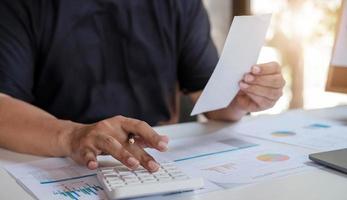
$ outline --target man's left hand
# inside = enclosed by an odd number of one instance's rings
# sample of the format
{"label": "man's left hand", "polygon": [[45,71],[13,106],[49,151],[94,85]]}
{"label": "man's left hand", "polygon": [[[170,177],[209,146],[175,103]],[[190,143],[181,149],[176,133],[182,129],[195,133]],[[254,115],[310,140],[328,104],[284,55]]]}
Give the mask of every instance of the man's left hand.
{"label": "man's left hand", "polygon": [[251,72],[244,75],[243,79],[239,82],[240,90],[237,96],[233,100],[235,104],[245,111],[250,112],[254,112],[264,110],[273,107],[277,101],[283,94],[282,90],[285,85],[285,81],[283,77],[281,72],[281,68],[278,63],[274,62],[269,62],[271,63],[260,64],[252,67]]}

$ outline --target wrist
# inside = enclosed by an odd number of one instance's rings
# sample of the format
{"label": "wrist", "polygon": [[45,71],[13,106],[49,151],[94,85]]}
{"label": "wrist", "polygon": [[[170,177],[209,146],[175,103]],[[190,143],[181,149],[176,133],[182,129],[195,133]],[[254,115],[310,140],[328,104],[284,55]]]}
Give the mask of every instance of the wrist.
{"label": "wrist", "polygon": [[79,128],[84,125],[81,124],[66,120],[62,120],[63,124],[63,125],[58,131],[58,147],[61,153],[60,157],[61,156],[65,157],[71,155],[72,151],[72,143],[74,134],[78,128],[79,130]]}
{"label": "wrist", "polygon": [[228,107],[227,109],[230,109],[230,112],[234,119],[237,119],[234,121],[238,121],[239,120],[248,113],[250,113],[239,104],[238,103],[237,101],[233,101]]}
{"label": "wrist", "polygon": [[206,113],[207,118],[215,120],[229,121],[234,122],[239,120],[248,113],[248,111],[242,108],[240,104],[239,106],[236,101],[232,101],[230,105],[226,108],[215,111],[210,112]]}

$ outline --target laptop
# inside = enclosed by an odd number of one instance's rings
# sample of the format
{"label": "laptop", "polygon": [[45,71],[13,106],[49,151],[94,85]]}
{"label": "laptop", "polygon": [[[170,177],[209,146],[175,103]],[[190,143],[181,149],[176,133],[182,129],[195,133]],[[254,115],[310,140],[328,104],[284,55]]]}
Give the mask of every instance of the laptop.
{"label": "laptop", "polygon": [[311,154],[309,155],[309,159],[317,163],[328,167],[339,171],[347,174],[347,148],[345,149],[336,150],[330,151],[317,153]]}

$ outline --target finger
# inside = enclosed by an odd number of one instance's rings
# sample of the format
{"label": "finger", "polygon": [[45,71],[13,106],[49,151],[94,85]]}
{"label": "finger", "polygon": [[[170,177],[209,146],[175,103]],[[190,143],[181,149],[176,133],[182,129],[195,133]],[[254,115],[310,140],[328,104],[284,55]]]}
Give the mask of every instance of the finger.
{"label": "finger", "polygon": [[157,171],[159,169],[159,165],[158,164],[152,156],[151,156],[139,146],[135,144],[136,145],[128,145],[127,148],[129,151],[130,152],[139,160],[141,165],[148,170],[148,171],[153,172]]}
{"label": "finger", "polygon": [[90,150],[86,150],[84,153],[83,158],[82,158],[85,164],[89,169],[93,170],[97,168],[98,166],[97,160],[96,157],[96,153],[95,155],[94,151]]}
{"label": "finger", "polygon": [[[151,147],[151,145],[147,142],[140,136],[136,135],[135,138],[136,144],[143,148]],[[158,135],[160,136],[162,141],[163,141],[167,144],[169,140],[168,136],[164,135]]]}
{"label": "finger", "polygon": [[246,110],[248,111],[246,112],[251,112],[258,111],[258,105],[245,93],[241,91],[239,91],[239,95],[237,95],[237,100],[240,106]]}
{"label": "finger", "polygon": [[253,75],[250,73],[249,73],[244,76],[243,81],[244,81],[249,84],[256,84],[261,86],[275,88],[279,89],[284,87],[285,83],[285,81],[282,76],[281,74],[268,75],[258,76]]}
{"label": "finger", "polygon": [[275,101],[271,100],[268,99],[260,96],[249,93],[246,95],[258,106],[252,109],[257,110],[264,110],[272,107],[275,103]]}
{"label": "finger", "polygon": [[146,148],[151,147],[147,142],[146,144],[146,140],[145,142],[142,138],[138,137],[140,138],[136,139],[136,144],[142,148]]}
{"label": "finger", "polygon": [[141,137],[150,147],[155,148],[160,151],[166,151],[168,148],[168,137],[166,136],[161,136],[154,131],[152,127],[147,124],[146,122],[139,120],[127,118],[124,118],[121,124],[122,128],[127,132],[129,133],[133,133]]}
{"label": "finger", "polygon": [[267,75],[281,73],[281,68],[277,62],[268,62],[270,63],[258,64],[252,67],[251,72],[252,74],[257,75]]}
{"label": "finger", "polygon": [[101,135],[97,140],[97,148],[98,148],[102,151],[107,153],[121,162],[128,167],[132,169],[136,169],[139,165],[139,161],[130,153],[123,147],[121,143],[119,143],[116,139],[109,135]]}
{"label": "finger", "polygon": [[242,81],[241,81],[239,85],[241,90],[248,94],[249,93],[266,98],[270,100],[278,100],[282,95],[282,89],[277,89],[266,87],[261,86],[257,85],[250,85]]}

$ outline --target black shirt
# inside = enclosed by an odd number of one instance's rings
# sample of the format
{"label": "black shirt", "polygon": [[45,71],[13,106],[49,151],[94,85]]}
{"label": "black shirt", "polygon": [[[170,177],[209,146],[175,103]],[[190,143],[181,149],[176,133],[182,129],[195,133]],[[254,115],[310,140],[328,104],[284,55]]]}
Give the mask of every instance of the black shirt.
{"label": "black shirt", "polygon": [[147,121],[152,125],[172,119],[177,113],[177,91],[191,92],[203,89],[214,68],[218,59],[217,53],[210,36],[210,28],[207,14],[200,0],[0,0],[0,92],[30,103],[43,109],[57,117],[85,123],[89,123],[117,115],[122,115]]}

